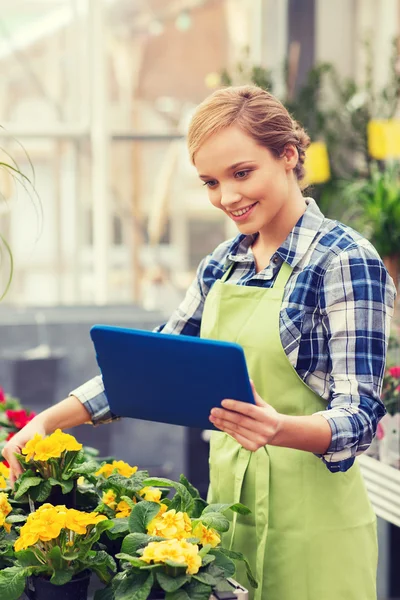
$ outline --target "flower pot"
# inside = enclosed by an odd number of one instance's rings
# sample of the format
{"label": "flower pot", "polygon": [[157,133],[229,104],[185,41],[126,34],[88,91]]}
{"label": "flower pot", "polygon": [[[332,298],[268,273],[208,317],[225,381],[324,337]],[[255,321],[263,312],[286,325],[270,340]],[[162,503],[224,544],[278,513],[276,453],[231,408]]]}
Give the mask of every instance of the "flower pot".
{"label": "flower pot", "polygon": [[65,505],[68,509],[72,508],[76,509],[76,498],[77,482],[75,479],[74,485],[71,491],[63,495],[61,486],[57,485],[53,486],[50,494],[46,500],[42,502],[35,502],[36,508],[48,503],[52,504],[54,506],[61,505]]}
{"label": "flower pot", "polygon": [[26,596],[31,600],[53,600],[57,597],[57,600],[87,600],[88,594],[88,589],[91,573],[88,569],[79,574],[69,582],[61,586],[54,585],[49,580],[36,576],[29,577],[25,590]]}

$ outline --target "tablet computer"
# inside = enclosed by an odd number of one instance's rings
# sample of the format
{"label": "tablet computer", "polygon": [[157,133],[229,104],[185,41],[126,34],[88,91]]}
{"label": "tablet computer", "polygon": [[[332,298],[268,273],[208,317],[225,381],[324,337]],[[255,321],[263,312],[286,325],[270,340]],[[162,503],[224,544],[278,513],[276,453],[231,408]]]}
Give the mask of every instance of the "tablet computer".
{"label": "tablet computer", "polygon": [[174,335],[103,325],[96,325],[89,331],[96,350],[97,361],[101,371],[108,402],[113,413],[120,416],[205,429],[215,429],[209,419],[210,409],[220,406],[222,400],[228,398],[254,403],[244,352],[239,344],[180,335]]}

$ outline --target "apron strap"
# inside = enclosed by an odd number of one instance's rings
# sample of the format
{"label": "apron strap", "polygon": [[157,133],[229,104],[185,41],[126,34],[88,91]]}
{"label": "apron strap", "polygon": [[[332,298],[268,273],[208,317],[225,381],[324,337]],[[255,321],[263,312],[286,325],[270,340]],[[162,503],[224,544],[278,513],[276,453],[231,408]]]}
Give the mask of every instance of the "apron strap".
{"label": "apron strap", "polygon": [[281,266],[273,286],[274,290],[281,290],[283,296],[284,289],[288,280],[292,274],[293,268],[284,261]]}

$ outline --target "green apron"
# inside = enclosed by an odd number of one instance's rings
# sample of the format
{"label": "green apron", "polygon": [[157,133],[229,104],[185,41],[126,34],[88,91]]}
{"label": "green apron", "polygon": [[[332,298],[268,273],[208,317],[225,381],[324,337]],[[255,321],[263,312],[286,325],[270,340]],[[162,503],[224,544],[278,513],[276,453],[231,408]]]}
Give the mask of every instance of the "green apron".
{"label": "green apron", "polygon": [[[376,521],[357,462],[347,472],[331,473],[313,453],[274,446],[266,446],[254,452],[247,451],[231,437],[221,432],[212,432],[210,446],[210,481],[209,502],[228,503],[241,501],[253,511],[249,516],[231,515],[231,527],[224,539],[224,545],[245,554],[259,583],[257,591],[250,588],[244,569],[238,562],[235,578],[250,591],[250,599],[259,600],[376,600],[376,578],[377,554]],[[260,396],[279,412],[290,415],[309,415],[326,408],[326,402],[307,386],[290,363],[281,344],[279,322],[284,287],[292,272],[292,268],[283,262],[273,288],[234,285],[226,282],[229,272],[219,281],[215,282],[206,299],[201,328],[201,337],[236,342],[243,346],[250,375]]]}

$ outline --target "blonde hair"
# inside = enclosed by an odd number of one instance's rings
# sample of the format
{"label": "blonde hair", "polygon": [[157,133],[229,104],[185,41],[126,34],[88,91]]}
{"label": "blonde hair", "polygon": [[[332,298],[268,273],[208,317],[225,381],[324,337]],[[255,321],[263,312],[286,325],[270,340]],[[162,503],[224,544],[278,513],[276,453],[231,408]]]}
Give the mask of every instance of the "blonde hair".
{"label": "blonde hair", "polygon": [[198,106],[190,123],[188,134],[188,145],[190,157],[194,165],[195,156],[200,147],[209,136],[233,125],[237,125],[260,145],[266,147],[278,157],[283,155],[286,144],[292,144],[297,148],[299,159],[294,171],[295,175],[299,181],[304,177],[304,169],[305,151],[310,143],[310,139],[305,131],[290,115],[281,102],[270,93],[263,89],[252,85],[229,87],[215,91]]}

